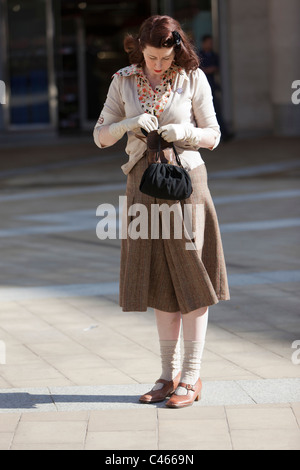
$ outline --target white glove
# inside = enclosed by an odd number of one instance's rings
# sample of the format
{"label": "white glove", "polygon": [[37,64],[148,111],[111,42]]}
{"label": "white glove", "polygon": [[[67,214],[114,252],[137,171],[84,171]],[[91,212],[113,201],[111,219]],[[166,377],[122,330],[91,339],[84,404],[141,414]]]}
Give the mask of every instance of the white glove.
{"label": "white glove", "polygon": [[120,140],[126,132],[131,131],[135,129],[142,128],[149,132],[153,131],[158,129],[158,122],[157,118],[153,115],[145,113],[135,117],[123,120],[117,123],[114,123],[109,126],[109,133],[118,140]]}
{"label": "white glove", "polygon": [[174,142],[184,140],[190,144],[194,146],[199,146],[200,142],[203,135],[203,129],[194,127],[193,125],[188,123],[182,124],[171,124],[163,126],[157,132],[168,142]]}

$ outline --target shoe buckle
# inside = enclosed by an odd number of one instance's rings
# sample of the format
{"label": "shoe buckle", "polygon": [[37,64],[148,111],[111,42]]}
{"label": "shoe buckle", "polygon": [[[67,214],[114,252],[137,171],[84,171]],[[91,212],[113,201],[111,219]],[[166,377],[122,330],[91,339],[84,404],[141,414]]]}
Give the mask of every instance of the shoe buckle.
{"label": "shoe buckle", "polygon": [[186,389],[191,391],[195,391],[194,387],[193,389],[194,386],[189,384],[186,386]]}
{"label": "shoe buckle", "polygon": [[182,383],[180,383],[179,386],[185,388],[189,391],[195,391],[194,385]]}

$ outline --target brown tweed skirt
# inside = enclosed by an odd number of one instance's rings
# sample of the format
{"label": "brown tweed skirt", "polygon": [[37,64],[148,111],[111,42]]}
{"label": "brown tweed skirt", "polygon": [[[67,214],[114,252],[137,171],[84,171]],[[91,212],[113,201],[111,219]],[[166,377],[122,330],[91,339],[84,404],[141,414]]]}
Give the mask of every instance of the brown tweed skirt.
{"label": "brown tweed skirt", "polygon": [[[193,194],[185,201],[165,201],[148,196],[140,192],[139,186],[143,173],[149,164],[144,156],[133,168],[128,175],[126,192],[127,206],[123,206],[122,223],[122,230],[127,229],[127,236],[122,238],[121,247],[119,303],[123,311],[146,311],[149,306],[166,312],[180,312],[185,314],[200,308],[216,304],[221,300],[230,300],[226,268],[221,237],[216,211],[207,183],[207,173],[205,163],[189,172],[193,187]],[[144,236],[131,236],[131,226],[135,224],[135,233],[139,231],[138,218],[143,213]],[[162,210],[152,211],[152,207],[161,207],[162,203],[172,206],[173,210],[169,210],[169,217],[165,217]],[[127,213],[132,204],[143,205],[144,210],[133,216]],[[163,227],[169,224],[169,231],[164,232]],[[178,235],[178,230],[181,226],[182,237]],[[156,232],[151,229],[156,226]],[[181,214],[181,219],[176,217]]]}

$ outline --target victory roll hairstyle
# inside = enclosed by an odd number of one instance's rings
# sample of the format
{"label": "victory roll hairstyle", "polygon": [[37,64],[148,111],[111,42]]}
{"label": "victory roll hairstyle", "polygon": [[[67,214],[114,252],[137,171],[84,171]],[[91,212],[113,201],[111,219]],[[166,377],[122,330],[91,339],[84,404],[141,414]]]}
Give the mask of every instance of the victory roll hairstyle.
{"label": "victory roll hairstyle", "polygon": [[124,38],[124,49],[128,54],[130,63],[135,64],[142,65],[144,61],[143,51],[147,45],[157,48],[170,48],[174,46],[175,57],[174,60],[175,64],[183,68],[187,73],[198,68],[200,64],[199,58],[191,42],[187,37],[180,25],[176,20],[168,16],[161,16],[157,15],[151,17],[144,21],[137,36],[129,34]]}

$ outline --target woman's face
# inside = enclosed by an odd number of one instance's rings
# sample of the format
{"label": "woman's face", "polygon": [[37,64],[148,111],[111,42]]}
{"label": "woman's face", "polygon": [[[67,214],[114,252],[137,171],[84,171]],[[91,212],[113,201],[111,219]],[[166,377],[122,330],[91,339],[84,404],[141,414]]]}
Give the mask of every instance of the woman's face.
{"label": "woman's face", "polygon": [[147,70],[151,75],[155,76],[159,76],[168,70],[172,63],[175,56],[174,47],[168,48],[155,48],[151,46],[147,45],[143,51],[144,58]]}

